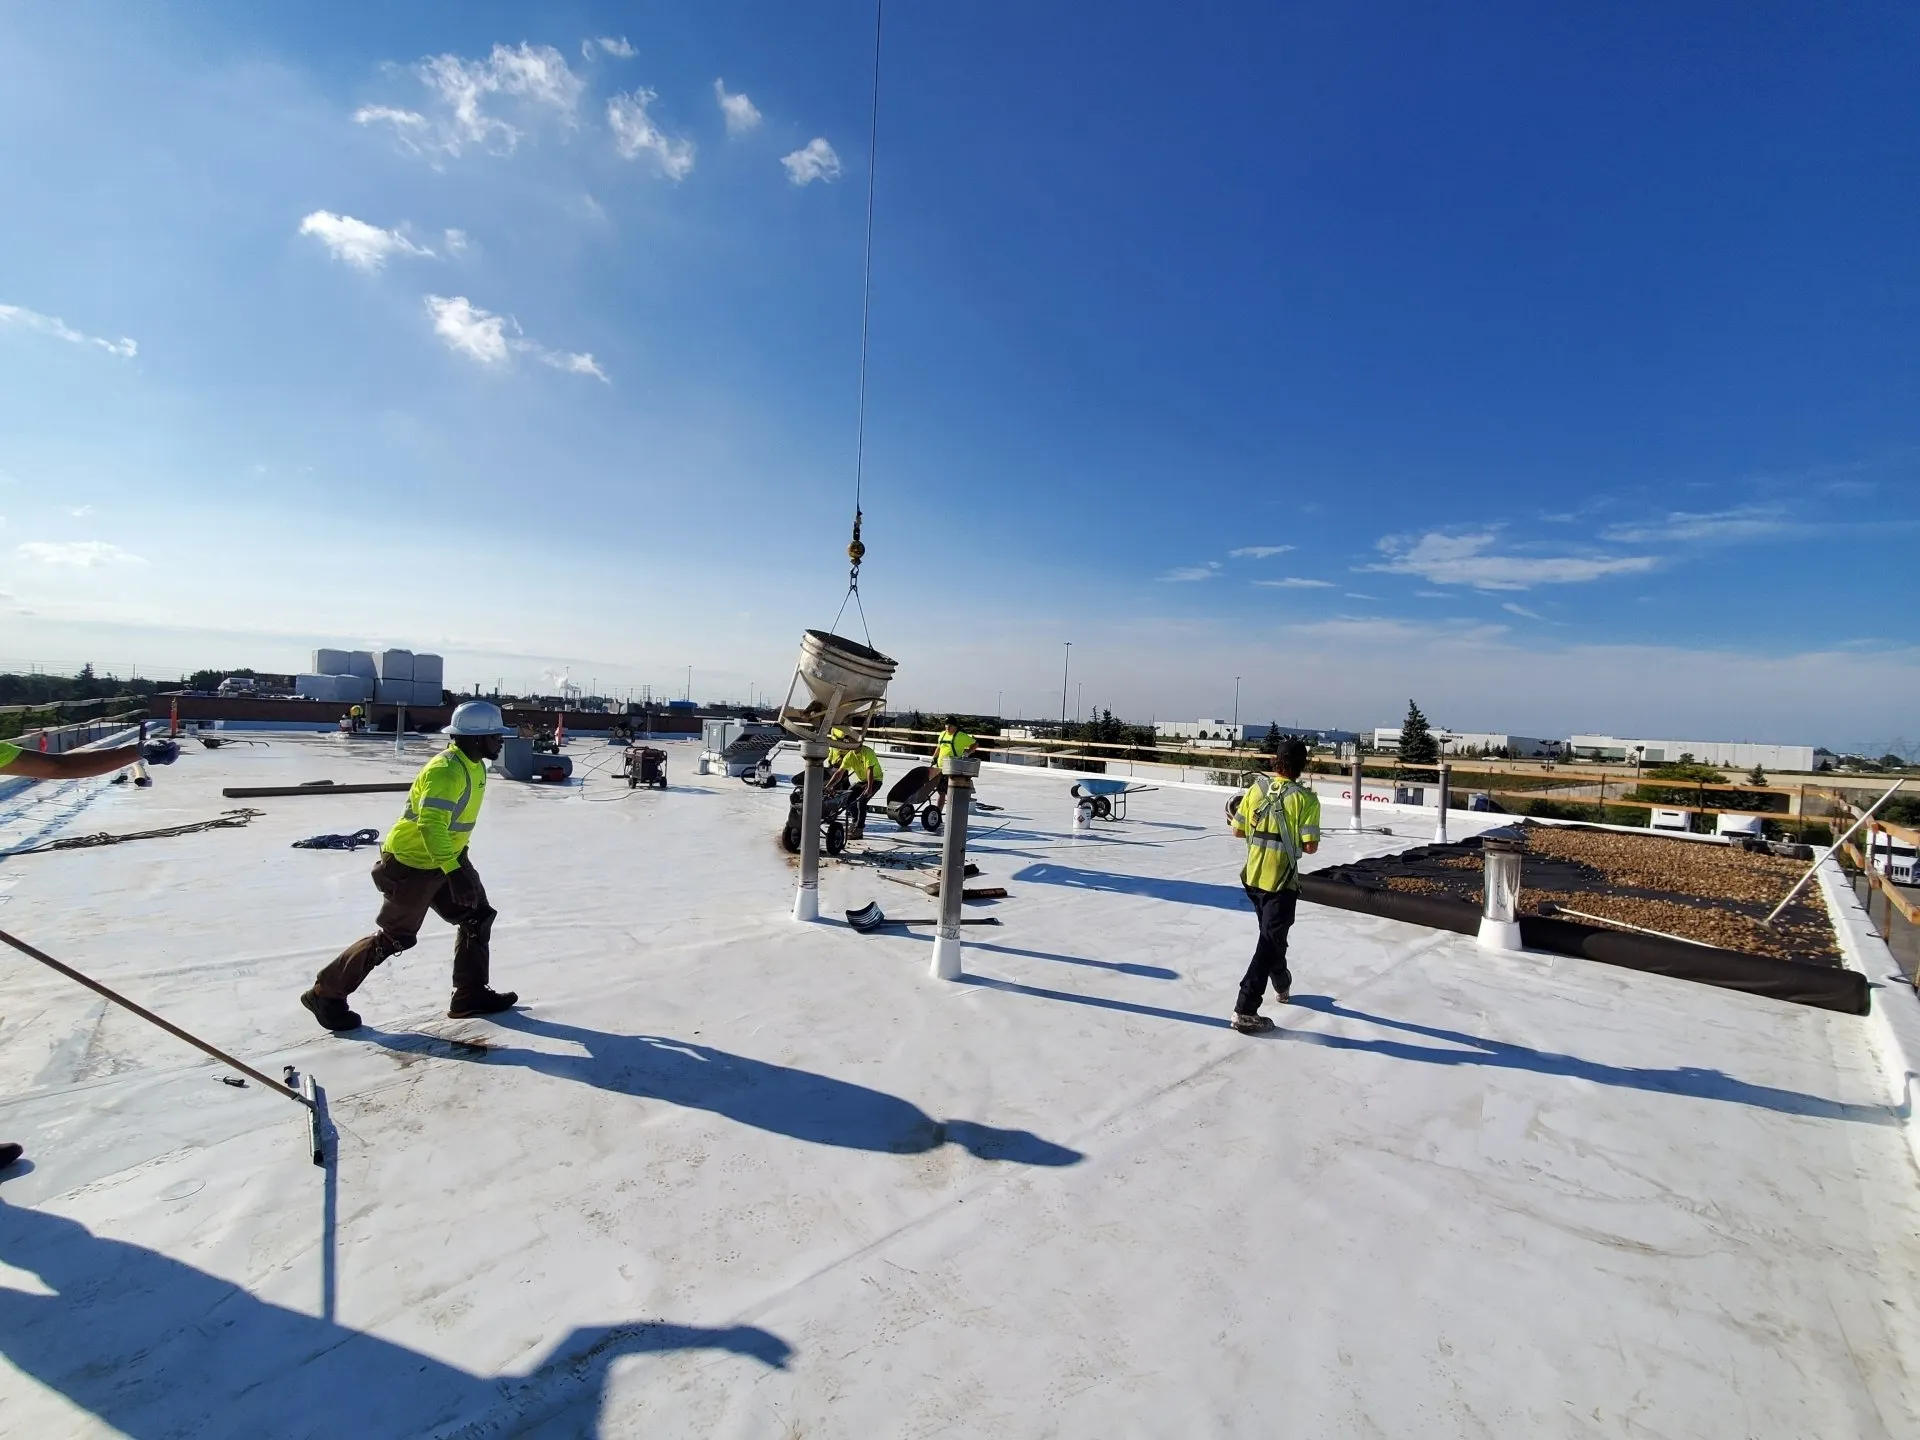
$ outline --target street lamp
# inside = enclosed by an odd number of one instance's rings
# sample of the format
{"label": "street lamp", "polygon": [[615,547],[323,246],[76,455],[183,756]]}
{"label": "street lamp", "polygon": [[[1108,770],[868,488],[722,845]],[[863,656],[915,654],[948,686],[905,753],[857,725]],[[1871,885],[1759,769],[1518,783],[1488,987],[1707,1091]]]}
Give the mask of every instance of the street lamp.
{"label": "street lamp", "polygon": [[1067,719],[1068,679],[1070,672],[1070,665],[1072,642],[1065,642],[1065,661],[1063,665],[1062,715],[1063,738]]}
{"label": "street lamp", "polygon": [[1234,693],[1232,743],[1237,748],[1240,739],[1238,721],[1239,696],[1241,677],[1236,675]]}

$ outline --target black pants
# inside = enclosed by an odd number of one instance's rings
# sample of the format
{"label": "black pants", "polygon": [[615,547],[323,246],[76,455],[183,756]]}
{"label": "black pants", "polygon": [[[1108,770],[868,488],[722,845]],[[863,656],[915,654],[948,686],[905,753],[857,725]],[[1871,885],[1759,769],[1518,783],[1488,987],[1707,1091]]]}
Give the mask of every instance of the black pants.
{"label": "black pants", "polygon": [[356,941],[318,973],[313,990],[322,997],[347,998],[359,987],[369,972],[392,955],[412,947],[429,910],[456,928],[453,962],[453,990],[456,995],[470,995],[487,989],[490,971],[490,930],[497,913],[489,904],[476,871],[463,852],[459,865],[478,900],[471,906],[457,905],[450,895],[450,876],[437,870],[419,870],[383,853],[371,874],[383,899],[374,934]]}
{"label": "black pants", "polygon": [[1241,983],[1235,1010],[1240,1014],[1258,1013],[1269,981],[1277,994],[1289,993],[1291,986],[1291,976],[1287,964],[1288,934],[1294,919],[1298,898],[1298,890],[1263,891],[1243,885],[1256,913],[1260,930],[1252,959]]}

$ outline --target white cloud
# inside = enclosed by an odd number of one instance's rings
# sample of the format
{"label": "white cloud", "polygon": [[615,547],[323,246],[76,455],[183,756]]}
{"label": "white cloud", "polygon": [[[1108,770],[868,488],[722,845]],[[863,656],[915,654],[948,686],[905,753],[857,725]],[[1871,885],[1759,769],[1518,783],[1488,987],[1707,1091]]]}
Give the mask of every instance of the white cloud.
{"label": "white cloud", "polygon": [[59,542],[24,542],[15,548],[24,559],[47,565],[61,565],[82,568],[100,568],[113,565],[146,563],[141,557],[134,555],[111,543],[97,541]]}
{"label": "white cloud", "polygon": [[728,93],[722,79],[716,78],[714,88],[717,101],[723,112],[727,133],[731,136],[743,135],[758,127],[763,119],[761,113],[744,93]]}
{"label": "white cloud", "polygon": [[1614,575],[1651,571],[1657,562],[1654,556],[1543,556],[1489,553],[1497,537],[1490,531],[1451,535],[1433,531],[1414,539],[1390,535],[1377,543],[1386,560],[1359,569],[1413,575],[1438,585],[1465,585],[1484,590],[1517,591],[1544,584],[1583,583]]}
{"label": "white cloud", "polygon": [[465,230],[453,228],[444,231],[444,244],[449,254],[460,254],[465,252],[469,247],[470,242]]}
{"label": "white cloud", "polygon": [[1159,581],[1179,583],[1202,581],[1213,578],[1223,569],[1218,562],[1209,561],[1200,565],[1175,568],[1158,577]]}
{"label": "white cloud", "polygon": [[1777,506],[1748,506],[1709,512],[1670,512],[1657,521],[1617,524],[1601,532],[1604,539],[1621,543],[1704,542],[1750,540],[1778,535],[1791,528],[1783,509]]}
{"label": "white cloud", "polygon": [[609,378],[599,366],[591,354],[583,352],[553,352],[537,346],[532,351],[540,362],[569,373],[593,376],[605,383],[610,383]]}
{"label": "white cloud", "polygon": [[316,237],[326,246],[335,259],[367,272],[381,269],[389,257],[395,255],[433,258],[433,251],[414,243],[398,230],[388,230],[353,217],[321,210],[305,215],[299,226],[299,234]]}
{"label": "white cloud", "polygon": [[1516,603],[1510,602],[1504,602],[1501,607],[1505,611],[1512,614],[1537,621],[1546,621],[1547,617]]}
{"label": "white cloud", "polygon": [[1241,558],[1264,559],[1276,555],[1286,553],[1295,549],[1293,545],[1262,545],[1238,548],[1229,551],[1230,558]]}
{"label": "white cloud", "polygon": [[631,58],[637,53],[635,47],[624,37],[606,37],[602,36],[582,43],[583,58],[592,59],[596,50],[604,54],[624,59]]}
{"label": "white cloud", "polygon": [[138,347],[134,340],[124,337],[114,340],[89,335],[71,328],[60,319],[14,305],[0,304],[0,325],[17,325],[73,344],[89,344],[103,349],[117,357],[125,359],[135,357]]}
{"label": "white cloud", "polygon": [[486,365],[504,365],[510,357],[505,333],[507,318],[474,307],[465,296],[447,297],[428,295],[424,301],[433,320],[434,330],[455,351]]}
{"label": "white cloud", "polygon": [[653,90],[641,88],[627,94],[616,95],[607,104],[607,120],[619,154],[625,159],[634,160],[644,154],[651,155],[662,174],[677,183],[691,173],[695,162],[695,145],[691,140],[667,136],[649,117],[648,106],[658,97]]}
{"label": "white cloud", "polygon": [[1344,598],[1351,598],[1372,601],[1377,600],[1378,597],[1368,594],[1360,592],[1344,592]]}
{"label": "white cloud", "polygon": [[797,186],[804,186],[816,180],[831,182],[841,177],[842,167],[839,158],[829,143],[823,138],[816,137],[804,147],[783,157],[781,163],[786,168],[790,182]]}
{"label": "white cloud", "polygon": [[555,48],[524,43],[512,47],[496,44],[486,58],[470,60],[451,54],[427,57],[414,66],[414,73],[433,98],[432,115],[383,105],[364,106],[354,112],[353,120],[363,125],[390,123],[403,147],[416,152],[456,155],[472,144],[503,154],[512,152],[523,135],[519,127],[487,109],[492,97],[509,97],[528,109],[554,111],[568,127],[577,123],[577,106],[586,86]]}
{"label": "white cloud", "polygon": [[94,512],[94,507],[90,504],[84,504],[70,509],[69,513],[72,518],[83,519],[90,517]]}
{"label": "white cloud", "polygon": [[1286,577],[1278,579],[1263,579],[1254,581],[1254,585],[1278,588],[1306,589],[1311,588],[1333,588],[1333,582],[1323,580],[1298,577]]}
{"label": "white cloud", "polygon": [[590,353],[555,351],[523,335],[516,321],[474,306],[465,296],[445,297],[431,294],[424,299],[436,333],[453,350],[487,366],[506,366],[515,352],[528,355],[544,364],[571,374],[588,375],[610,384],[609,378]]}

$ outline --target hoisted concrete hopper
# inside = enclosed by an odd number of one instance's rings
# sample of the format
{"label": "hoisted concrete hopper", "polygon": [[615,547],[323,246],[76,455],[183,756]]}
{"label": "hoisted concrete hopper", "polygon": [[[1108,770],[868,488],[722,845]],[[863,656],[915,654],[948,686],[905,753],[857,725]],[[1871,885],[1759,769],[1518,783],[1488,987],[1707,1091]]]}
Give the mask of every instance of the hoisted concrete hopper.
{"label": "hoisted concrete hopper", "polygon": [[886,689],[898,662],[868,647],[828,633],[810,629],[805,632],[793,680],[778,717],[782,726],[799,740],[829,741],[835,728],[843,729],[853,744],[858,744],[883,704]]}

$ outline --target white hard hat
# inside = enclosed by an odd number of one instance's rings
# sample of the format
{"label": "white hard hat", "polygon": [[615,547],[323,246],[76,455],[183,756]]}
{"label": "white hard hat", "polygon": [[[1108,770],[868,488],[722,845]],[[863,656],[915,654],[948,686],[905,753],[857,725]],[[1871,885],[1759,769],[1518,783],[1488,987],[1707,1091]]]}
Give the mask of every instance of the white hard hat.
{"label": "white hard hat", "polygon": [[446,733],[453,736],[474,737],[499,736],[506,733],[501,712],[498,706],[490,702],[475,700],[462,703],[454,709]]}

